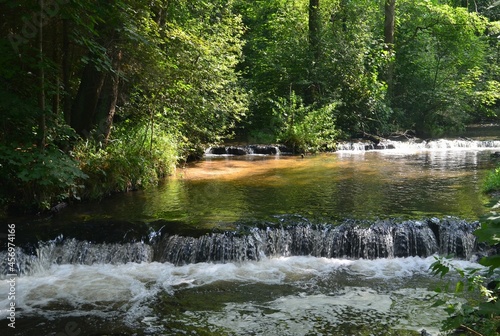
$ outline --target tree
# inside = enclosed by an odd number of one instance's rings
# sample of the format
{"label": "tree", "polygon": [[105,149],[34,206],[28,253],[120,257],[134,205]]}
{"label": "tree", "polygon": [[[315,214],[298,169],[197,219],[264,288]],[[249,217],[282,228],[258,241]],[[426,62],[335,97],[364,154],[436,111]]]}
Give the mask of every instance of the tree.
{"label": "tree", "polygon": [[321,46],[321,21],[320,4],[319,0],[310,0],[309,5],[308,34],[310,58],[310,71],[312,78],[310,78],[310,85],[306,93],[307,103],[311,104],[315,102],[317,94],[319,90],[318,85],[317,78],[318,63],[320,62]]}
{"label": "tree", "polygon": [[437,5],[430,2],[416,3],[409,1],[400,1],[398,34],[396,35],[395,48],[397,55],[395,69],[396,73],[393,104],[393,108],[402,112],[397,122],[407,129],[414,129],[421,136],[441,136],[445,131],[458,130],[467,122],[472,109],[471,98],[482,72],[486,47],[484,36],[486,20],[475,13],[470,13],[464,8],[454,8],[447,5]]}
{"label": "tree", "polygon": [[[384,11],[385,11],[384,34],[384,42],[386,46],[386,49],[389,54],[392,54],[394,49],[395,21],[395,8],[396,0],[385,0]],[[393,86],[393,73],[394,71],[393,62],[390,62],[387,68],[386,79],[385,77],[388,88],[388,92],[391,93]]]}

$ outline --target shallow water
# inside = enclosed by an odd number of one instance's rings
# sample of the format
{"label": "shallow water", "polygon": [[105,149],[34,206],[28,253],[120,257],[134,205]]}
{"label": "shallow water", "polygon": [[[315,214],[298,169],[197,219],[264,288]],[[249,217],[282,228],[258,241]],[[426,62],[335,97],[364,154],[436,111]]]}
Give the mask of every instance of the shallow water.
{"label": "shallow water", "polygon": [[58,215],[54,220],[63,222],[99,218],[150,221],[161,219],[176,222],[178,226],[201,229],[233,229],[237,221],[268,220],[274,215],[295,214],[328,221],[350,218],[362,219],[385,218],[412,218],[452,216],[473,220],[484,214],[487,199],[480,191],[483,178],[497,163],[490,158],[491,150],[462,150],[399,150],[347,152],[300,157],[285,156],[210,157],[179,170],[158,189],[117,195],[98,204],[79,205]]}

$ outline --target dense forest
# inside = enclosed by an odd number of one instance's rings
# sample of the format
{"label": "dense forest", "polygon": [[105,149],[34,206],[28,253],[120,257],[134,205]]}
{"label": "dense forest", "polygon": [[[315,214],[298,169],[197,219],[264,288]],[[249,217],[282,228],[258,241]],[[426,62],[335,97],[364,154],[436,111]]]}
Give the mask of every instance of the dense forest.
{"label": "dense forest", "polygon": [[444,136],[458,132],[468,123],[496,119],[500,112],[500,2],[495,0],[284,0],[107,0],[99,1],[77,0],[1,0],[0,6],[0,205],[3,210],[28,211],[47,209],[64,200],[95,199],[111,193],[155,184],[181,162],[198,157],[206,147],[236,137],[248,142],[263,143],[282,142],[300,152],[333,149],[338,139],[363,136],[410,132],[422,137]]}

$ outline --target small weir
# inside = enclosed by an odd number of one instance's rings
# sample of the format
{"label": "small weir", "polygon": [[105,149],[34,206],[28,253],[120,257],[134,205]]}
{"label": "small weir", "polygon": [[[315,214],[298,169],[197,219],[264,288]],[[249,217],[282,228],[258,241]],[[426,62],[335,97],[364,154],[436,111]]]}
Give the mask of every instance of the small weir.
{"label": "small weir", "polygon": [[[162,233],[161,230],[153,232],[139,241],[133,241],[117,243],[82,241],[61,236],[51,241],[39,242],[31,254],[22,248],[18,248],[16,257],[18,274],[29,275],[48,268],[52,265],[75,264],[87,265],[100,264],[117,264],[151,262],[166,262],[178,265],[205,262],[220,263],[254,261],[270,258],[298,256],[306,256],[330,258],[357,259],[397,258],[404,257],[427,257],[435,254],[444,255],[453,255],[459,259],[470,259],[478,250],[473,232],[478,226],[477,222],[470,223],[455,218],[416,220],[398,222],[391,220],[370,222],[346,221],[337,226],[325,224],[311,224],[305,219],[291,225],[284,216],[282,225],[271,227],[249,227],[233,232],[209,233],[196,237],[191,237],[175,234]],[[7,259],[7,251],[2,251],[0,255],[4,275],[8,274]]]}
{"label": "small weir", "polygon": [[358,151],[381,150],[424,150],[455,150],[459,149],[476,150],[500,148],[500,140],[485,140],[457,139],[450,140],[446,139],[439,139],[437,140],[417,140],[399,141],[383,140],[378,143],[368,141],[352,142],[342,142],[337,145],[337,151]]}
{"label": "small weir", "polygon": [[292,154],[292,150],[283,145],[247,145],[243,146],[227,146],[209,147],[205,152],[206,156],[220,155],[227,156],[250,155],[287,155]]}
{"label": "small weir", "polygon": [[[352,151],[359,152],[375,150],[402,150],[406,151],[417,150],[454,150],[458,149],[479,150],[500,148],[500,140],[483,140],[461,139],[442,139],[432,140],[408,139],[405,141],[382,139],[379,142],[367,141],[339,142],[336,147],[336,151]],[[289,155],[293,153],[292,149],[282,145],[248,145],[242,146],[232,145],[228,146],[209,147],[205,152],[205,157],[216,156],[231,156],[254,155]]]}

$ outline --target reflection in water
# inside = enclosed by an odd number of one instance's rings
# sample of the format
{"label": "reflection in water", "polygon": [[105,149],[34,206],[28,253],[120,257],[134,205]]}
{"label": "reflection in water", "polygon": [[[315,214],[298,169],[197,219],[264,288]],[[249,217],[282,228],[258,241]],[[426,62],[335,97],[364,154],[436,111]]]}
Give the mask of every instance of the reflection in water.
{"label": "reflection in water", "polygon": [[119,195],[96,204],[74,206],[71,213],[60,214],[57,219],[63,221],[100,217],[130,220],[152,220],[163,219],[199,229],[233,229],[236,221],[267,220],[276,215],[297,214],[324,221],[339,220],[346,218],[365,219],[398,217],[403,218],[441,217],[450,215],[475,221],[485,210],[485,199],[480,191],[482,178],[495,164],[490,157],[491,150],[436,150],[410,151],[386,150],[366,152],[341,152],[311,156],[305,158],[286,156],[257,156],[209,158],[180,169],[159,188]]}
{"label": "reflection in water", "polygon": [[486,170],[492,168],[488,152],[468,151],[428,151],[411,153],[385,151],[360,153],[338,153],[301,158],[293,157],[264,157],[208,159],[180,171],[163,186],[158,195],[169,195],[148,200],[145,206],[146,212],[154,216],[201,225],[218,225],[244,219],[262,219],[281,214],[298,214],[327,219],[393,217],[420,218],[424,216],[440,216],[451,215],[474,220],[484,212],[484,200],[480,192],[480,182]]}
{"label": "reflection in water", "polygon": [[389,218],[418,219],[432,216],[441,217],[450,215],[475,221],[484,211],[485,197],[480,193],[482,179],[495,165],[489,154],[495,149],[485,150],[460,149],[456,150],[417,150],[409,151],[393,150],[362,152],[341,152],[304,157],[278,156],[211,157],[179,170],[159,188],[118,195],[96,204],[74,206],[71,210],[58,215],[54,220],[62,222],[84,220],[88,218],[110,218],[126,220],[151,221],[159,219],[176,222],[179,227],[202,229],[234,229],[237,221],[247,222],[268,220],[277,215],[288,214],[297,214],[323,222],[329,222],[349,218],[362,219]]}

